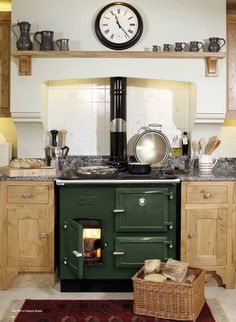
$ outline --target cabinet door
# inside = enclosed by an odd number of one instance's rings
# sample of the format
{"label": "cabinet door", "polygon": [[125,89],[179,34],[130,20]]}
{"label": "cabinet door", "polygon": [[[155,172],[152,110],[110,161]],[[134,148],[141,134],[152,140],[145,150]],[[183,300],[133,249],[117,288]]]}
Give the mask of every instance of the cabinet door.
{"label": "cabinet door", "polygon": [[227,230],[227,222],[228,210],[225,208],[219,208],[217,209],[195,209],[187,210],[186,218],[187,222],[187,246],[187,254],[186,261],[191,265],[208,265],[206,266],[225,265],[226,263],[227,235],[226,228]]}
{"label": "cabinet door", "polygon": [[[116,207],[113,211],[116,217],[115,221],[116,231],[119,232],[126,232],[130,231],[137,232],[167,232],[169,228],[174,223],[170,223],[168,218],[169,194],[167,188],[116,188]],[[174,198],[169,200],[174,202]]]}
{"label": "cabinet door", "polygon": [[42,205],[36,208],[32,207],[12,208],[7,209],[7,265],[16,267],[25,269],[27,267],[44,267],[49,266],[49,246],[48,217],[48,209]]}
{"label": "cabinet door", "polygon": [[10,36],[11,16],[10,12],[0,12],[0,90],[0,116],[5,117],[10,117],[9,97],[10,81],[9,82],[10,76],[9,78],[10,64]]}

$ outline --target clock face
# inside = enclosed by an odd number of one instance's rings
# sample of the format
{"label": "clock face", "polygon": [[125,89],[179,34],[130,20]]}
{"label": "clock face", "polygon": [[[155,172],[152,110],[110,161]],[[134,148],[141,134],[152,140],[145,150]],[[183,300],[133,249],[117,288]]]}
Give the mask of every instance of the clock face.
{"label": "clock face", "polygon": [[119,50],[126,49],[134,45],[140,38],[142,34],[143,28],[143,24],[142,19],[139,13],[135,8],[128,4],[120,2],[116,2],[108,5],[103,8],[99,13],[95,21],[95,31],[98,38],[101,42],[103,44],[109,48]]}

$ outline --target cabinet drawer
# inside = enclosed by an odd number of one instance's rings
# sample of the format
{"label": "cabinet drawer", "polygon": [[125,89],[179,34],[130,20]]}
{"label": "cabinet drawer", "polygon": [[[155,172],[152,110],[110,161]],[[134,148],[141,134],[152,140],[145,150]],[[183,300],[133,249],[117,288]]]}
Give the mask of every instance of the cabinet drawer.
{"label": "cabinet drawer", "polygon": [[228,203],[228,186],[226,185],[209,184],[209,181],[208,183],[196,184],[189,184],[187,188],[187,194],[186,198],[188,204],[217,204]]}
{"label": "cabinet drawer", "polygon": [[7,187],[7,203],[10,204],[33,204],[31,203],[47,204],[49,201],[49,190],[48,186],[44,186],[24,185],[21,186],[17,185],[12,185]]}

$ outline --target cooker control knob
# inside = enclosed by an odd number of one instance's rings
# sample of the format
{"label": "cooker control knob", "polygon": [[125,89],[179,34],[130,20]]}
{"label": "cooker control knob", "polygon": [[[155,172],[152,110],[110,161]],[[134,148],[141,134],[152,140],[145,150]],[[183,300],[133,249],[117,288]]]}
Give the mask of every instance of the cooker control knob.
{"label": "cooker control knob", "polygon": [[173,224],[170,224],[169,226],[169,230],[173,230],[174,227]]}
{"label": "cooker control knob", "polygon": [[173,248],[173,244],[171,244],[173,243],[169,244],[169,248],[173,249],[171,248]]}
{"label": "cooker control knob", "polygon": [[66,229],[67,229],[67,223],[64,223],[63,228]]}
{"label": "cooker control knob", "polygon": [[65,266],[66,265],[68,264],[67,259],[66,257],[63,262]]}

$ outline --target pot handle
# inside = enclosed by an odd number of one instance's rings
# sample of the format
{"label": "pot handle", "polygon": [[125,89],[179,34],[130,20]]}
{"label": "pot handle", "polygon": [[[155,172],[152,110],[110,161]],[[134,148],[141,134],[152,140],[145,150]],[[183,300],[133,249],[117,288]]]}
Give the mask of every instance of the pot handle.
{"label": "pot handle", "polygon": [[62,152],[62,156],[65,158],[67,155],[69,151],[69,147],[67,146],[63,146],[65,147],[61,147]]}
{"label": "pot handle", "polygon": [[152,123],[148,125],[148,127],[149,129],[154,128],[158,128],[160,129],[157,129],[161,131],[162,127],[162,125],[157,123]]}
{"label": "pot handle", "polygon": [[162,125],[157,123],[153,123],[149,124],[149,125],[145,127],[141,127],[138,131],[138,134],[147,130],[151,130],[151,128],[158,128],[159,131],[161,131],[162,127]]}

